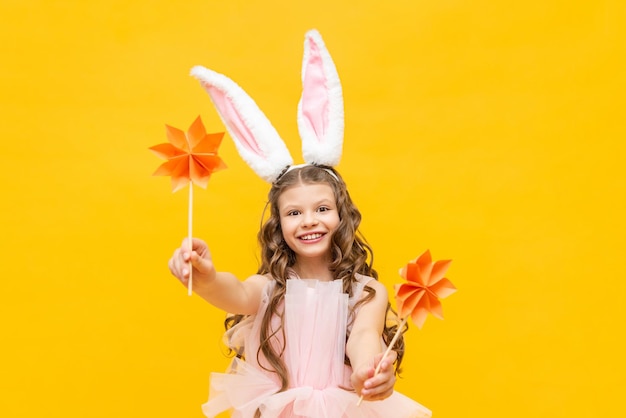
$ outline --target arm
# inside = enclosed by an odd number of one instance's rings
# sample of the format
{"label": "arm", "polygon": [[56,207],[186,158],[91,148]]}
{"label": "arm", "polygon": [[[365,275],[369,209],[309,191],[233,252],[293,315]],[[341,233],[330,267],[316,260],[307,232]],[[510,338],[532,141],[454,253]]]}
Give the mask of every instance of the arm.
{"label": "arm", "polygon": [[175,251],[168,264],[171,272],[176,277],[186,286],[189,279],[189,263],[190,259],[193,270],[193,291],[201,297],[216,307],[230,313],[239,314],[255,314],[258,308],[263,288],[268,280],[264,275],[254,275],[242,282],[231,273],[216,271],[209,249],[205,242],[194,238],[191,243],[191,249],[187,238],[183,241],[182,246]]}
{"label": "arm", "polygon": [[[386,289],[380,282],[373,280],[368,285],[376,291],[375,297],[360,307],[346,346],[346,352],[352,365],[353,371],[351,382],[357,393],[362,396],[364,400],[377,400],[384,399],[392,394],[395,381],[395,370],[393,364],[398,354],[393,350],[383,361],[383,348],[381,341],[381,337],[385,324],[385,318],[388,302],[388,294]],[[374,375],[375,369],[382,359],[382,364],[378,374]]]}

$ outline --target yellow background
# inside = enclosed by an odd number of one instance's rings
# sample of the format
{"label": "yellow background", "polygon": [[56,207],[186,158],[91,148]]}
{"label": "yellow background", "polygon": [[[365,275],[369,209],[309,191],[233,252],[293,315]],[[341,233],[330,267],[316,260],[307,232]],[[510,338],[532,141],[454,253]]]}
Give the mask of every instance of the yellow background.
{"label": "yellow background", "polygon": [[[451,0],[357,1],[55,1],[4,0],[0,3],[1,185],[1,274],[0,417],[200,417],[211,371],[221,371],[228,364],[220,342],[223,314],[187,292],[168,273],[165,262],[187,232],[187,190],[171,194],[168,178],[150,177],[161,161],[146,148],[165,141],[164,124],[186,129],[199,113],[211,132],[224,130],[207,96],[187,72],[197,63],[228,74],[249,92],[283,135],[297,162],[301,162],[295,117],[304,31],[319,28],[334,58],[343,82],[347,123],[344,156],[339,166],[364,216],[363,231],[375,249],[375,263],[386,286],[398,282],[397,269],[429,247],[435,259],[454,259],[448,276],[460,290],[444,301],[445,321],[429,318],[422,332],[412,327],[407,337],[409,353],[398,388],[433,410],[436,418],[481,417],[623,417],[626,385],[624,354],[624,238],[626,5],[621,1],[455,1]],[[194,233],[210,242],[218,267],[245,277],[256,269],[256,233],[268,187],[241,162],[229,138],[219,150],[230,168],[214,176],[207,191],[196,189]]]}

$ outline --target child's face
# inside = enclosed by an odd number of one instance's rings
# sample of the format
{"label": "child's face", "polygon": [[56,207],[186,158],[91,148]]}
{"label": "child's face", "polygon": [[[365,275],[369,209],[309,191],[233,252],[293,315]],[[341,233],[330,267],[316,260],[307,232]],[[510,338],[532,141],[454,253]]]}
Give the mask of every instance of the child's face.
{"label": "child's face", "polygon": [[327,257],[330,253],[331,238],[339,223],[339,216],[333,191],[329,185],[321,183],[322,184],[300,184],[285,190],[278,199],[278,206],[283,237],[289,247],[295,252],[297,257],[316,258],[327,261]]}

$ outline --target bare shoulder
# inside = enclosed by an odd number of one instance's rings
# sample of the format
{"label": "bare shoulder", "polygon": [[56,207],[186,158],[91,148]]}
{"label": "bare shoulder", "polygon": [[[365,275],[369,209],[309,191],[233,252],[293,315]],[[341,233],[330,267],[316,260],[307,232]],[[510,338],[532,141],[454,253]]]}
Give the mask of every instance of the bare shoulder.
{"label": "bare shoulder", "polygon": [[372,288],[378,292],[384,292],[386,296],[388,292],[386,288],[381,282],[376,279],[371,279],[373,280],[368,281],[366,285]]}
{"label": "bare shoulder", "polygon": [[246,289],[250,292],[261,292],[267,283],[271,280],[269,276],[259,274],[255,274],[244,280],[243,284]]}
{"label": "bare shoulder", "polygon": [[271,277],[268,275],[256,274],[254,274],[245,279],[245,282],[256,283],[264,284],[270,281]]}
{"label": "bare shoulder", "polygon": [[[375,292],[374,300],[385,301],[389,298],[387,289],[381,282],[376,279],[370,279],[366,284],[366,286],[372,288]],[[367,297],[367,292],[363,292],[363,297]]]}
{"label": "bare shoulder", "polygon": [[382,283],[377,280],[373,279],[367,282],[365,286],[374,290],[374,296],[370,296],[372,292],[363,291],[361,297],[363,303],[358,309],[353,327],[352,332],[368,332],[375,329],[378,336],[384,328],[385,313],[389,304],[387,288]]}
{"label": "bare shoulder", "polygon": [[240,313],[251,314],[256,313],[259,307],[265,287],[270,280],[270,278],[264,275],[255,274],[242,281],[242,287],[243,291],[241,296],[243,297],[242,301],[243,311]]}

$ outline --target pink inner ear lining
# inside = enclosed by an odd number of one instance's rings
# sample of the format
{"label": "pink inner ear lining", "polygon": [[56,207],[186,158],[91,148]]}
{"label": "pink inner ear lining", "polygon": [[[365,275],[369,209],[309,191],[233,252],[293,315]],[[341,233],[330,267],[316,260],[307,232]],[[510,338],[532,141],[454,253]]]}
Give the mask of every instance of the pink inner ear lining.
{"label": "pink inner ear lining", "polygon": [[310,37],[308,40],[309,52],[308,59],[304,66],[302,103],[302,114],[310,127],[314,132],[319,142],[323,142],[329,118],[329,112],[328,108],[329,102],[328,94],[326,86],[327,80],[324,71],[322,58],[318,46]]}
{"label": "pink inner ear lining", "polygon": [[207,90],[224,121],[234,139],[251,152],[262,157],[263,153],[253,135],[230,99],[219,89],[209,84],[204,84],[205,89]]}

